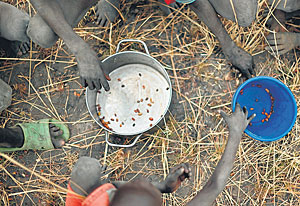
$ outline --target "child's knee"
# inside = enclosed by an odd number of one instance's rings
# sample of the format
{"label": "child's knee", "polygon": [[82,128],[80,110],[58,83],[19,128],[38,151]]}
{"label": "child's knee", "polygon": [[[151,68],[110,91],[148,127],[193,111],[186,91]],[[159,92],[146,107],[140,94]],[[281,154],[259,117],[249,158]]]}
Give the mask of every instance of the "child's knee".
{"label": "child's knee", "polygon": [[88,178],[92,178],[96,175],[95,179],[97,179],[99,175],[100,178],[101,171],[101,167],[99,163],[95,158],[85,157],[80,157],[73,168],[71,175],[71,180],[75,181],[76,182],[81,182],[81,179],[83,179],[83,181],[87,180]]}
{"label": "child's knee", "polygon": [[27,33],[28,37],[35,43],[44,48],[48,48],[53,46],[56,42],[58,39],[58,37],[53,31],[47,24],[39,15],[34,15],[36,16],[32,17],[30,21],[28,26]]}
{"label": "child's knee", "polygon": [[[24,42],[29,41],[29,39],[26,33],[26,31],[29,21],[30,17],[25,15],[19,18],[15,17],[13,17],[10,28],[3,32],[5,34],[6,33],[8,34],[7,38],[4,34],[4,39],[5,38],[11,41],[19,41]],[[10,23],[8,22],[7,22],[8,24]]]}
{"label": "child's knee", "polygon": [[72,171],[72,172],[71,176],[75,175],[80,174],[88,175],[90,173],[88,172],[96,173],[100,173],[101,168],[99,162],[94,158],[88,157],[82,156],[84,157],[80,157],[76,163]]}
{"label": "child's knee", "polygon": [[99,162],[95,158],[85,157],[80,157],[73,168],[71,175],[70,184],[71,188],[77,193],[81,195],[86,195],[88,190],[94,185],[95,185],[101,176],[101,174],[102,170]]}

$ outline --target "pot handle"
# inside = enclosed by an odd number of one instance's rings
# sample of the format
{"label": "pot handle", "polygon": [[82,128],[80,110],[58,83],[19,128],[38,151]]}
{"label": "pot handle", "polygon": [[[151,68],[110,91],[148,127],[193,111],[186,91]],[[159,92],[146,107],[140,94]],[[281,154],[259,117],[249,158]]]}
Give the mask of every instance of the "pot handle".
{"label": "pot handle", "polygon": [[118,53],[120,48],[120,44],[124,43],[125,42],[136,42],[141,43],[144,47],[146,54],[148,54],[150,57],[150,55],[147,45],[145,44],[146,43],[140,40],[134,39],[124,39],[120,41],[117,46],[116,53]]}
{"label": "pot handle", "polygon": [[138,140],[142,135],[142,134],[137,135],[137,136],[133,142],[133,143],[126,145],[114,144],[110,142],[109,141],[109,134],[106,130],[105,132],[105,138],[106,142],[109,146],[118,147],[128,148],[134,146]]}

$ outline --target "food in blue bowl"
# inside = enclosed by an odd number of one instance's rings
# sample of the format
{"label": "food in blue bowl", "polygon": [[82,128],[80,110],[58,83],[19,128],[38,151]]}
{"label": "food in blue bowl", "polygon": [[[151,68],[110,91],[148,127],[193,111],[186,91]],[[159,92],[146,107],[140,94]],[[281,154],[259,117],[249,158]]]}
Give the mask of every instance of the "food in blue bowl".
{"label": "food in blue bowl", "polygon": [[250,117],[254,112],[256,116],[251,122],[244,132],[256,140],[265,141],[275,141],[285,136],[292,128],[295,122],[297,115],[297,105],[294,96],[288,87],[280,81],[274,78],[265,76],[260,76],[258,77],[252,78],[243,83],[237,90],[234,95],[232,102],[232,109],[235,110],[236,103],[239,103],[242,107],[246,106]]}

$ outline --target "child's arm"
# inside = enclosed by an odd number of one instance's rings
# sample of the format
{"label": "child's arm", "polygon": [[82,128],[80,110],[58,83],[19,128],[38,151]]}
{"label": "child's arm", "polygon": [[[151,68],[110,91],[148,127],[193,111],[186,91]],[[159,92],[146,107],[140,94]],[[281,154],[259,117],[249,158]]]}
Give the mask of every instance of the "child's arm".
{"label": "child's arm", "polygon": [[228,115],[221,110],[221,115],[222,115],[229,128],[229,135],[227,144],[224,152],[214,172],[205,185],[198,193],[192,201],[187,204],[190,206],[204,206],[211,205],[217,197],[222,191],[226,185],[227,180],[230,174],[239,145],[243,132],[246,128],[249,123],[255,116],[255,114],[247,119],[248,113],[247,109],[244,107],[242,110],[239,104],[237,103],[235,112],[231,115]]}
{"label": "child's arm", "polygon": [[[107,92],[109,90],[109,86],[97,56],[95,52],[90,48],[88,44],[75,33],[65,18],[63,11],[59,5],[56,0],[31,0],[33,7],[37,10],[40,15],[59,37],[62,38],[68,47],[75,56],[77,61],[83,86],[87,85],[91,89],[99,89],[103,86]],[[88,4],[97,3],[90,0],[85,2]]]}
{"label": "child's arm", "polygon": [[[178,188],[185,179],[190,177],[191,175],[191,170],[188,164],[187,163],[183,163],[174,168],[173,168],[164,181],[158,182],[151,182],[151,184],[157,188],[161,193],[171,193],[178,189]],[[127,183],[126,181],[117,181],[111,183],[117,188]]]}

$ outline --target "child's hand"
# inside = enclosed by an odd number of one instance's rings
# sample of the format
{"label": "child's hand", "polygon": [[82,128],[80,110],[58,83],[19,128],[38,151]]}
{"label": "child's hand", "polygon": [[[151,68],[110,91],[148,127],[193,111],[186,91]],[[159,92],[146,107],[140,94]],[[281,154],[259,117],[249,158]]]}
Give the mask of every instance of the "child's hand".
{"label": "child's hand", "polygon": [[165,186],[165,192],[168,193],[174,192],[174,191],[178,189],[178,188],[185,179],[191,177],[191,169],[188,164],[189,163],[183,163],[172,169],[170,173],[169,173],[164,182]]}
{"label": "child's hand", "polygon": [[248,119],[248,112],[246,108],[246,107],[241,108],[239,104],[238,103],[236,104],[235,113],[234,111],[231,115],[227,115],[224,111],[221,111],[220,113],[224,119],[228,126],[230,132],[238,133],[242,133],[246,128],[250,122],[256,115],[256,114],[251,115]]}

